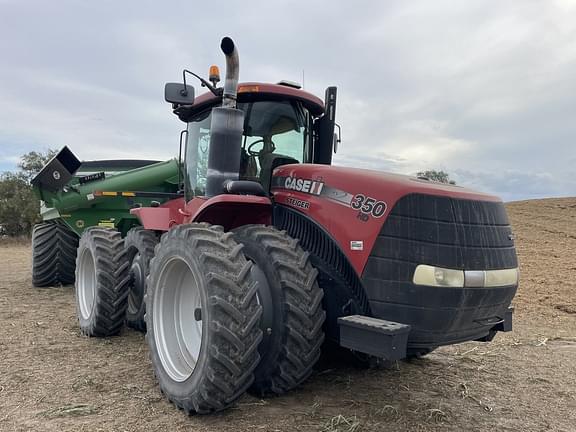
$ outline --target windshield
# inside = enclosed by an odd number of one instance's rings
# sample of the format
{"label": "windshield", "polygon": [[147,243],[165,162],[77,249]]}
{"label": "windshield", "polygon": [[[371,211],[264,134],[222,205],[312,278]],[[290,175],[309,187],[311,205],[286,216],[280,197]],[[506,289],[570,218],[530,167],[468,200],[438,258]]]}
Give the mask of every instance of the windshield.
{"label": "windshield", "polygon": [[[244,180],[260,181],[264,186],[270,180],[271,172],[278,160],[287,163],[310,162],[311,158],[310,141],[310,117],[307,111],[299,103],[286,101],[261,101],[255,102],[238,104],[238,108],[243,110],[245,114],[241,158],[239,169],[239,179]],[[210,139],[211,109],[197,116],[188,123],[188,135],[186,149],[186,198],[205,195],[207,167]]]}

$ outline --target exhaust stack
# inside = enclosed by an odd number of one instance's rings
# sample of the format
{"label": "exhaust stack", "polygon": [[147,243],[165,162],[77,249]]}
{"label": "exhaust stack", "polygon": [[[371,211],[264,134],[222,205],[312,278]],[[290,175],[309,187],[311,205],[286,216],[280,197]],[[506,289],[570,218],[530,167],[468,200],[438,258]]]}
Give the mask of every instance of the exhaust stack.
{"label": "exhaust stack", "polygon": [[239,75],[239,59],[238,52],[232,39],[228,37],[224,37],[221,42],[221,48],[226,57],[226,71],[223,94],[223,101],[222,106],[226,108],[236,108],[237,90]]}
{"label": "exhaust stack", "polygon": [[225,37],[221,43],[221,48],[226,57],[226,71],[222,107],[212,108],[211,126],[206,189],[206,196],[211,197],[221,194],[226,193],[225,183],[239,179],[239,174],[244,118],[244,112],[236,108],[237,88],[239,76],[239,59],[237,50],[232,39]]}

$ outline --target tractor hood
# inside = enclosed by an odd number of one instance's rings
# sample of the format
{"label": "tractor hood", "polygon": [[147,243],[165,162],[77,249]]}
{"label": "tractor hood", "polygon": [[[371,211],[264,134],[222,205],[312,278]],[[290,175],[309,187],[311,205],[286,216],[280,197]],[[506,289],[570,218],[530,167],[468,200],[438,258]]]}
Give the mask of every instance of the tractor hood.
{"label": "tractor hood", "polygon": [[[375,241],[384,223],[398,202],[405,197],[411,196],[416,197],[413,210],[424,217],[436,218],[441,217],[449,219],[462,208],[472,217],[475,211],[482,213],[484,208],[488,208],[498,217],[506,217],[504,206],[498,197],[473,191],[456,185],[443,184],[412,177],[354,168],[307,164],[294,164],[279,167],[274,171],[271,188],[276,206],[280,206],[304,215],[322,227],[338,244],[341,249],[347,256],[358,274],[362,274]],[[422,200],[421,197],[433,197],[431,201]]]}
{"label": "tractor hood", "polygon": [[[395,201],[402,196],[409,193],[419,193],[446,196],[457,198],[500,202],[499,198],[489,194],[478,192],[456,185],[446,184],[404,175],[387,173],[371,170],[334,166],[308,164],[304,165],[285,165],[278,168],[274,171],[274,178],[296,178],[309,179],[323,182],[330,188],[335,188],[353,195],[360,193],[365,194],[384,194]],[[274,184],[279,184],[277,179]]]}

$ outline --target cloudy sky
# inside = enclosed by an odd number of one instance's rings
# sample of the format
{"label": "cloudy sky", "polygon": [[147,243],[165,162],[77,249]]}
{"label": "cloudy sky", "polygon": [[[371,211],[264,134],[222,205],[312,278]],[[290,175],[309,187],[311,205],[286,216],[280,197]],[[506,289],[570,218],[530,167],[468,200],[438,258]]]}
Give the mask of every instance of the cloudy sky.
{"label": "cloudy sky", "polygon": [[339,86],[338,121],[343,127],[343,142],[335,163],[409,174],[428,168],[445,169],[460,184],[498,194],[506,200],[576,195],[576,0],[446,0],[346,2],[323,1],[200,2],[0,0],[0,171],[13,169],[21,153],[67,145],[82,159],[137,157],[166,159],[176,154],[181,124],[163,101],[163,86],[166,81],[179,81],[183,66],[206,75],[210,64],[224,65],[218,44],[222,36],[231,36],[240,48],[241,80],[275,82],[285,79],[301,82],[305,70],[305,89],[322,97],[326,85]]}

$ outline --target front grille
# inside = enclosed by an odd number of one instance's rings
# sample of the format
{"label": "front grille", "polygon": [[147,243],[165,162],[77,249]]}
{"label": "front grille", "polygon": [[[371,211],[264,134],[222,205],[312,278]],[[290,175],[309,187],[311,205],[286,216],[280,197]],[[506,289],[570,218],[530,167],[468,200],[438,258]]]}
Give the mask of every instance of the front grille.
{"label": "front grille", "polygon": [[412,194],[404,197],[395,205],[380,232],[363,273],[363,280],[372,279],[395,281],[411,281],[415,268],[419,264],[426,264],[445,268],[475,270],[501,269],[517,267],[517,260],[510,226],[503,203],[456,199],[445,197],[417,194]]}
{"label": "front grille", "polygon": [[454,269],[479,270],[516,268],[517,262],[511,229],[502,203],[466,200],[418,194],[412,194],[404,197],[396,204],[382,227],[363,272],[362,282],[375,317],[408,324],[412,327],[409,339],[409,347],[431,347],[485,337],[491,329],[493,323],[503,318],[516,291],[516,286],[486,288],[455,288],[419,286],[411,282],[417,264],[423,264]]}

